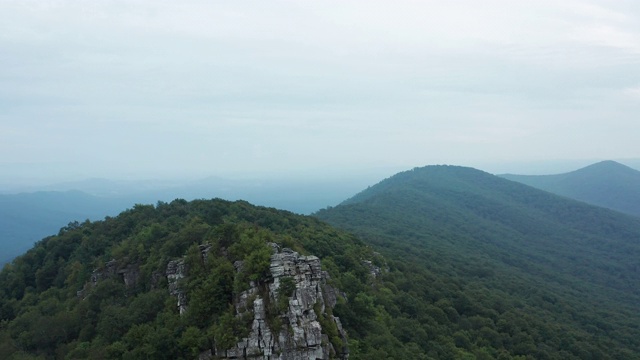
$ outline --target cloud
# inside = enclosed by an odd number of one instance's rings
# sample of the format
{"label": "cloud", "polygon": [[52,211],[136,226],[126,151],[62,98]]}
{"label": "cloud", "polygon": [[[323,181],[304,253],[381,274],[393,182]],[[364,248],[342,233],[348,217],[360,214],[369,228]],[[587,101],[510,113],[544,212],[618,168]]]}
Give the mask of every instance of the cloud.
{"label": "cloud", "polygon": [[[627,148],[617,151],[617,140],[640,130],[635,119],[635,93],[640,77],[636,70],[640,57],[640,10],[634,2],[584,1],[433,1],[218,1],[51,1],[0,1],[0,127],[16,130],[0,134],[3,145],[0,162],[39,162],[66,159],[80,167],[108,168],[117,173],[119,161],[141,172],[164,168],[197,169],[204,159],[221,171],[298,167],[311,160],[319,165],[385,162],[420,165],[420,161],[454,160],[461,163],[472,157],[534,158],[556,128],[564,131],[583,122],[583,138],[574,143],[569,132],[559,134],[542,156],[574,157],[595,141],[608,142],[611,155],[638,156]],[[614,114],[620,126],[609,130],[604,122],[608,114]],[[568,152],[561,139],[576,146]],[[439,154],[427,160],[424,154]]]}

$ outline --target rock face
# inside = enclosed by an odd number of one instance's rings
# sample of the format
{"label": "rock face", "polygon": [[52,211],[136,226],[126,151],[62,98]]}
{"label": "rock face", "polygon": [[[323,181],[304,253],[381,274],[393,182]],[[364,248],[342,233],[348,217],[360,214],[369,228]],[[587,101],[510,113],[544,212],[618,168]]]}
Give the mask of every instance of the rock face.
{"label": "rock face", "polygon": [[102,268],[94,269],[89,280],[81,290],[77,291],[77,296],[84,299],[89,289],[96,286],[100,282],[107,279],[118,279],[122,281],[128,289],[134,287],[138,284],[140,277],[140,272],[137,264],[129,264],[123,267],[119,267],[117,261],[114,259],[107,262]]}
{"label": "rock face", "polygon": [[187,298],[185,293],[179,287],[179,280],[184,278],[186,275],[186,267],[184,259],[170,261],[167,265],[166,274],[168,282],[169,294],[177,298],[177,306],[181,315],[185,313],[187,309]]}
{"label": "rock face", "polygon": [[[179,281],[188,275],[188,270],[183,257],[183,259],[173,260],[168,263],[166,269],[165,274],[168,282],[169,294],[177,298],[177,305],[180,315],[184,314],[187,310],[187,295],[180,287]],[[203,261],[205,261],[211,248],[210,244],[205,244],[203,245],[199,245],[199,249]],[[152,274],[152,284],[156,284],[160,281],[158,279],[154,279]]]}
{"label": "rock face", "polygon": [[[303,256],[288,248],[281,249],[275,244],[270,244],[273,250],[270,265],[270,276],[259,283],[251,282],[249,289],[238,295],[234,304],[237,317],[252,317],[250,333],[230,349],[210,349],[200,354],[200,359],[247,359],[286,360],[327,359],[334,358],[347,359],[348,355],[346,335],[338,318],[332,315],[332,311],[341,293],[327,283],[330,275],[321,269],[320,259],[315,256]],[[180,280],[189,275],[183,258],[169,262],[165,271],[170,294],[176,298],[180,315],[187,311],[188,295],[180,287]],[[203,259],[207,256],[210,247],[200,246]],[[243,261],[235,261],[234,266],[238,272],[242,271]]]}
{"label": "rock face", "polygon": [[[320,260],[314,256],[303,256],[287,248],[280,250],[276,244],[272,244],[274,253],[271,257],[270,273],[271,277],[261,289],[253,282],[250,289],[241,294],[236,304],[237,315],[241,316],[248,311],[253,313],[252,327],[249,336],[243,339],[232,349],[216,349],[215,356],[224,359],[253,359],[286,360],[348,358],[347,347],[334,348],[335,339],[329,339],[328,333],[334,332],[342,344],[346,344],[346,337],[338,318],[331,315],[331,308],[336,304],[336,290],[325,283],[329,278],[327,273],[321,270]],[[269,319],[278,319],[279,327],[269,323]],[[282,293],[281,286],[292,290],[291,294]],[[334,329],[322,329],[321,322],[326,326]],[[279,308],[277,304],[284,304],[284,308]]]}
{"label": "rock face", "polygon": [[373,264],[373,262],[369,260],[363,260],[362,263],[364,266],[368,268],[370,275],[374,278],[375,278],[379,277],[382,273],[382,269],[379,267]]}
{"label": "rock face", "polygon": [[106,263],[104,267],[99,269],[95,269],[92,274],[90,280],[92,287],[102,280],[113,278],[115,278],[117,274],[128,288],[133,287],[138,283],[140,274],[139,273],[138,264],[129,264],[123,267],[118,267],[118,263],[115,259]]}

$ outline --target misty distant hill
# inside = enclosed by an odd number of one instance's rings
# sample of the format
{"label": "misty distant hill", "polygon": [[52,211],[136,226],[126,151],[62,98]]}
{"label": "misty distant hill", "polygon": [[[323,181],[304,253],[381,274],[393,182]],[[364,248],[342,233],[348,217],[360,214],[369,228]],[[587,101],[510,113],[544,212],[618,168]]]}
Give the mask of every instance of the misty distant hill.
{"label": "misty distant hill", "polygon": [[126,208],[125,202],[94,196],[78,191],[68,191],[62,192],[44,191],[40,192],[5,195],[0,195],[0,264],[8,261],[30,248],[35,242],[46,236],[57,233],[59,229],[74,221],[95,220],[101,219],[108,215],[115,215]]}
{"label": "misty distant hill", "polygon": [[[474,169],[450,166],[428,166],[397,174],[365,190],[335,207],[319,211],[315,216],[337,227],[354,232],[367,242],[385,248],[384,255],[401,260],[414,274],[402,290],[410,292],[423,285],[430,289],[411,299],[417,308],[421,298],[431,299],[436,304],[452,299],[458,314],[448,332],[465,332],[473,345],[481,348],[487,339],[480,328],[484,325],[501,333],[500,324],[519,322],[518,329],[510,328],[515,333],[495,337],[497,343],[518,355],[539,359],[570,359],[591,358],[636,359],[640,351],[640,332],[636,326],[640,321],[640,269],[636,261],[640,255],[640,219],[635,217],[552,194]],[[416,325],[416,330],[433,331],[428,324]],[[477,323],[467,328],[468,320]]]}
{"label": "misty distant hill", "polygon": [[603,161],[572,172],[553,175],[515,175],[511,174],[499,175],[503,178],[518,182],[560,195],[568,197],[595,205],[608,208],[630,214],[640,216],[640,172],[627,166],[614,161]]}
{"label": "misty distant hill", "polygon": [[213,176],[195,180],[176,179],[172,180],[130,180],[126,181],[95,178],[79,181],[59,183],[36,187],[21,187],[11,193],[59,192],[78,191],[101,198],[122,199],[129,207],[136,203],[145,204],[154,204],[158,201],[171,201],[178,198],[188,200],[218,198],[232,200],[246,200],[259,205],[279,208],[302,214],[308,214],[320,208],[337,204],[369,182],[372,176],[370,174],[359,176],[348,176],[341,178],[316,179],[312,178],[242,179],[229,179]]}
{"label": "misty distant hill", "polygon": [[[160,358],[157,348],[163,349],[164,358],[193,358],[212,344],[237,344],[254,321],[235,316],[234,301],[250,279],[260,279],[270,267],[267,241],[289,246],[304,254],[320,256],[323,269],[331,273],[330,285],[346,293],[333,310],[347,331],[349,342],[335,336],[327,338],[337,347],[348,343],[350,358],[357,359],[637,359],[640,352],[640,271],[636,260],[640,255],[640,218],[566,198],[470,168],[450,166],[430,166],[400,173],[359,193],[339,205],[315,213],[316,217],[357,234],[358,238],[310,218],[240,202],[178,200],[153,206],[137,206],[105,221],[75,225],[39,242],[0,273],[0,333],[0,354],[28,353],[72,358],[135,357]],[[164,274],[171,260],[185,259],[190,273],[185,281],[189,308],[183,318],[169,294],[167,281],[152,283],[154,274]],[[112,270],[138,269],[142,282],[128,289],[124,277],[110,278],[92,288],[85,287],[98,267],[115,266]],[[291,328],[274,315],[279,302],[267,302],[265,321],[279,330]],[[323,329],[337,329],[323,318],[320,305],[316,315]],[[78,299],[78,290],[91,292],[86,301]],[[233,267],[236,260],[244,260],[244,271]],[[204,263],[203,246],[213,247]],[[86,195],[71,193],[81,199]]]}
{"label": "misty distant hill", "polygon": [[[33,248],[0,271],[0,359],[267,359],[345,359],[348,346],[345,329],[354,341],[367,344],[377,350],[384,347],[397,358],[410,359],[416,350],[414,345],[403,349],[402,344],[376,317],[372,305],[363,309],[360,302],[345,302],[346,298],[370,300],[374,291],[367,264],[360,262],[361,258],[383,261],[351,234],[337,231],[316,219],[274,209],[254,206],[244,201],[230,202],[219,200],[176,201],[154,205],[137,205],[117,216],[100,221],[76,224],[38,242]],[[353,346],[354,359],[378,359]],[[382,330],[376,333],[357,333],[361,329],[375,327]],[[349,286],[339,291],[343,277]],[[305,257],[292,249],[312,255]],[[325,259],[332,268],[325,270]]]}
{"label": "misty distant hill", "polygon": [[73,221],[98,220],[108,216],[114,216],[136,204],[155,204],[159,201],[169,202],[177,198],[189,200],[219,198],[229,200],[247,200],[259,205],[283,209],[302,214],[307,214],[320,208],[336,204],[362,186],[358,181],[297,180],[279,181],[273,180],[269,181],[249,180],[236,181],[213,177],[189,182],[149,181],[115,181],[104,179],[91,179],[78,182],[57,184],[46,187],[49,191],[40,191],[0,195],[0,265],[29,249],[35,242],[46,236],[57,233],[59,229]]}

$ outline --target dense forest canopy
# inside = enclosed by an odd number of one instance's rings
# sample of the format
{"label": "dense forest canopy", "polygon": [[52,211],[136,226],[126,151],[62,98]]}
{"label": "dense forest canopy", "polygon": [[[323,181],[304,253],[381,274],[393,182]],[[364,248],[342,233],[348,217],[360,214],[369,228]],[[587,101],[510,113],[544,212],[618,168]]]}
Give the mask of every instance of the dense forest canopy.
{"label": "dense forest canopy", "polygon": [[[85,181],[52,185],[46,191],[24,192],[13,194],[4,194],[0,192],[0,267],[32,247],[35,242],[46,236],[56,233],[61,226],[73,221],[96,220],[115,215],[135,204],[152,204],[158,201],[171,201],[177,198],[189,200],[207,198],[216,193],[217,197],[232,201],[242,199],[258,205],[273,207],[302,214],[308,214],[330,204],[336,204],[362,187],[367,181],[364,174],[363,178],[317,179],[290,179],[285,177],[277,179],[227,179],[210,177],[195,181],[111,181],[103,179],[90,179]],[[30,187],[23,191],[34,191]]]}
{"label": "dense forest canopy", "polygon": [[41,191],[32,193],[8,194],[0,194],[0,266],[31,248],[36,241],[54,233],[63,225],[79,219],[90,219],[94,220],[101,219],[108,215],[114,215],[131,206],[134,202],[115,201],[111,199],[92,196],[78,191],[50,192]]}
{"label": "dense forest canopy", "polygon": [[[462,310],[455,306],[460,318],[450,326],[449,331],[464,331],[475,354],[486,346],[487,329],[494,330],[502,336],[493,346],[500,344],[511,353],[539,358],[637,358],[640,348],[639,336],[640,272],[637,259],[640,254],[640,221],[635,218],[556,196],[473,169],[449,166],[431,166],[400,173],[373,186],[336,207],[319,211],[316,216],[338,227],[353,231],[365,241],[384,249],[383,254],[391,259],[400,259],[413,270],[404,274],[410,278],[426,276],[434,280],[424,286],[431,293],[416,298],[431,298],[435,303],[460,296],[469,301],[470,308]],[[514,338],[513,328],[508,339],[497,323],[514,323],[516,318],[521,337]],[[482,317],[488,326],[483,334],[480,328],[468,327],[465,319]],[[448,284],[434,296],[431,292],[440,283]],[[412,280],[413,288],[420,288],[419,281]]]}
{"label": "dense forest canopy", "polygon": [[[401,173],[366,190],[338,206],[318,212],[314,218],[238,201],[201,200],[139,205],[104,221],[72,223],[36,244],[34,248],[5,266],[0,275],[0,355],[16,359],[146,358],[191,359],[213,344],[228,346],[246,335],[249,326],[244,318],[233,313],[233,304],[250,283],[267,278],[271,243],[320,258],[333,286],[342,293],[332,313],[340,318],[348,336],[344,344],[326,319],[321,322],[335,347],[347,345],[350,359],[637,359],[640,352],[639,269],[635,260],[640,252],[640,220],[572,201],[471,169],[452,167],[430,167]],[[181,315],[165,276],[168,263],[182,258],[190,270],[183,283],[189,308]],[[135,268],[138,274],[136,281],[127,281],[127,271]],[[210,249],[206,261],[201,260],[202,245]],[[269,326],[282,326],[271,313]],[[351,231],[356,235],[332,227],[317,218]],[[123,276],[102,276],[110,269]]]}
{"label": "dense forest canopy", "polygon": [[[322,264],[332,277],[332,284],[353,301],[340,303],[335,307],[347,329],[356,327],[363,321],[373,321],[373,306],[370,302],[360,303],[357,299],[371,300],[370,274],[362,260],[381,262],[370,249],[353,236],[333,229],[315,219],[273,209],[252,206],[245,202],[175,200],[155,206],[139,205],[115,217],[96,222],[72,223],[60,230],[59,234],[45,238],[32,249],[6,266],[0,274],[0,353],[5,358],[191,358],[212,343],[229,345],[245,334],[247,324],[238,324],[230,307],[237,295],[253,281],[261,281],[268,271],[271,251],[267,243],[274,243],[305,253],[312,253],[322,258]],[[184,258],[189,268],[188,281],[180,286],[185,288],[190,309],[181,317],[175,301],[169,294],[165,272],[169,261]],[[211,248],[206,263],[199,260],[200,248],[203,244]],[[127,283],[127,270],[136,268],[137,280]],[[244,261],[242,271],[234,269],[235,261]],[[106,276],[110,268],[122,276]]]}

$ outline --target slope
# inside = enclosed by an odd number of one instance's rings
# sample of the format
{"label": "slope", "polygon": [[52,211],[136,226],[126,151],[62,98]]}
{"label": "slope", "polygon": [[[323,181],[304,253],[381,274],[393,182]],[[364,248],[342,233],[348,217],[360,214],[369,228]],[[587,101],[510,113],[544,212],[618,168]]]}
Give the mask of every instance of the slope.
{"label": "slope", "polygon": [[115,215],[134,204],[153,204],[159,201],[170,201],[177,198],[188,200],[215,197],[231,200],[243,199],[255,204],[283,209],[303,214],[307,214],[329,204],[335,205],[361,187],[364,180],[354,179],[331,180],[247,181],[234,181],[217,178],[208,178],[199,181],[186,183],[154,181],[120,182],[103,179],[93,179],[80,182],[52,185],[48,191],[27,192],[15,194],[0,194],[0,266],[27,250],[38,240],[57,231],[63,226],[73,221],[96,220]]}
{"label": "slope", "polygon": [[[430,306],[442,301],[463,302],[454,307],[460,316],[447,330],[452,335],[462,331],[467,340],[460,340],[478,357],[488,343],[513,355],[524,355],[536,358],[588,358],[594,354],[606,358],[636,358],[640,352],[639,329],[640,272],[636,260],[640,254],[640,219],[563,198],[473,169],[450,166],[429,166],[397,174],[362,192],[338,206],[319,211],[316,216],[338,227],[353,231],[368,242],[386,248],[384,254],[393,260],[402,259],[417,275],[410,276],[414,289],[429,286],[420,278],[428,278],[440,288],[424,290]],[[515,321],[518,329],[505,330],[500,324],[512,326]],[[475,318],[478,325],[468,324]]]}
{"label": "slope", "polygon": [[[69,224],[56,235],[41,240],[33,248],[4,267],[0,275],[0,359],[79,359],[83,358],[118,359],[269,358],[273,360],[297,358],[344,358],[348,343],[351,359],[389,358],[425,359],[426,347],[408,343],[401,335],[413,332],[413,323],[408,316],[393,315],[373,302],[383,300],[377,293],[392,294],[396,287],[379,279],[384,271],[384,259],[355,237],[312,218],[273,209],[254,206],[242,201],[232,202],[214,199],[138,205],[114,217],[100,221]],[[386,324],[399,321],[393,329]]]}
{"label": "slope", "polygon": [[0,195],[0,266],[32,247],[35,242],[46,236],[56,232],[63,226],[74,221],[83,221],[87,219],[97,220],[109,215],[115,215],[133,203],[93,196],[82,192],[76,191],[54,192],[44,192],[26,193],[7,195]]}
{"label": "slope", "polygon": [[640,216],[640,171],[636,170],[614,161],[603,161],[569,173],[550,175],[517,175],[511,174],[499,175],[503,178],[518,182],[560,195],[633,215]]}

